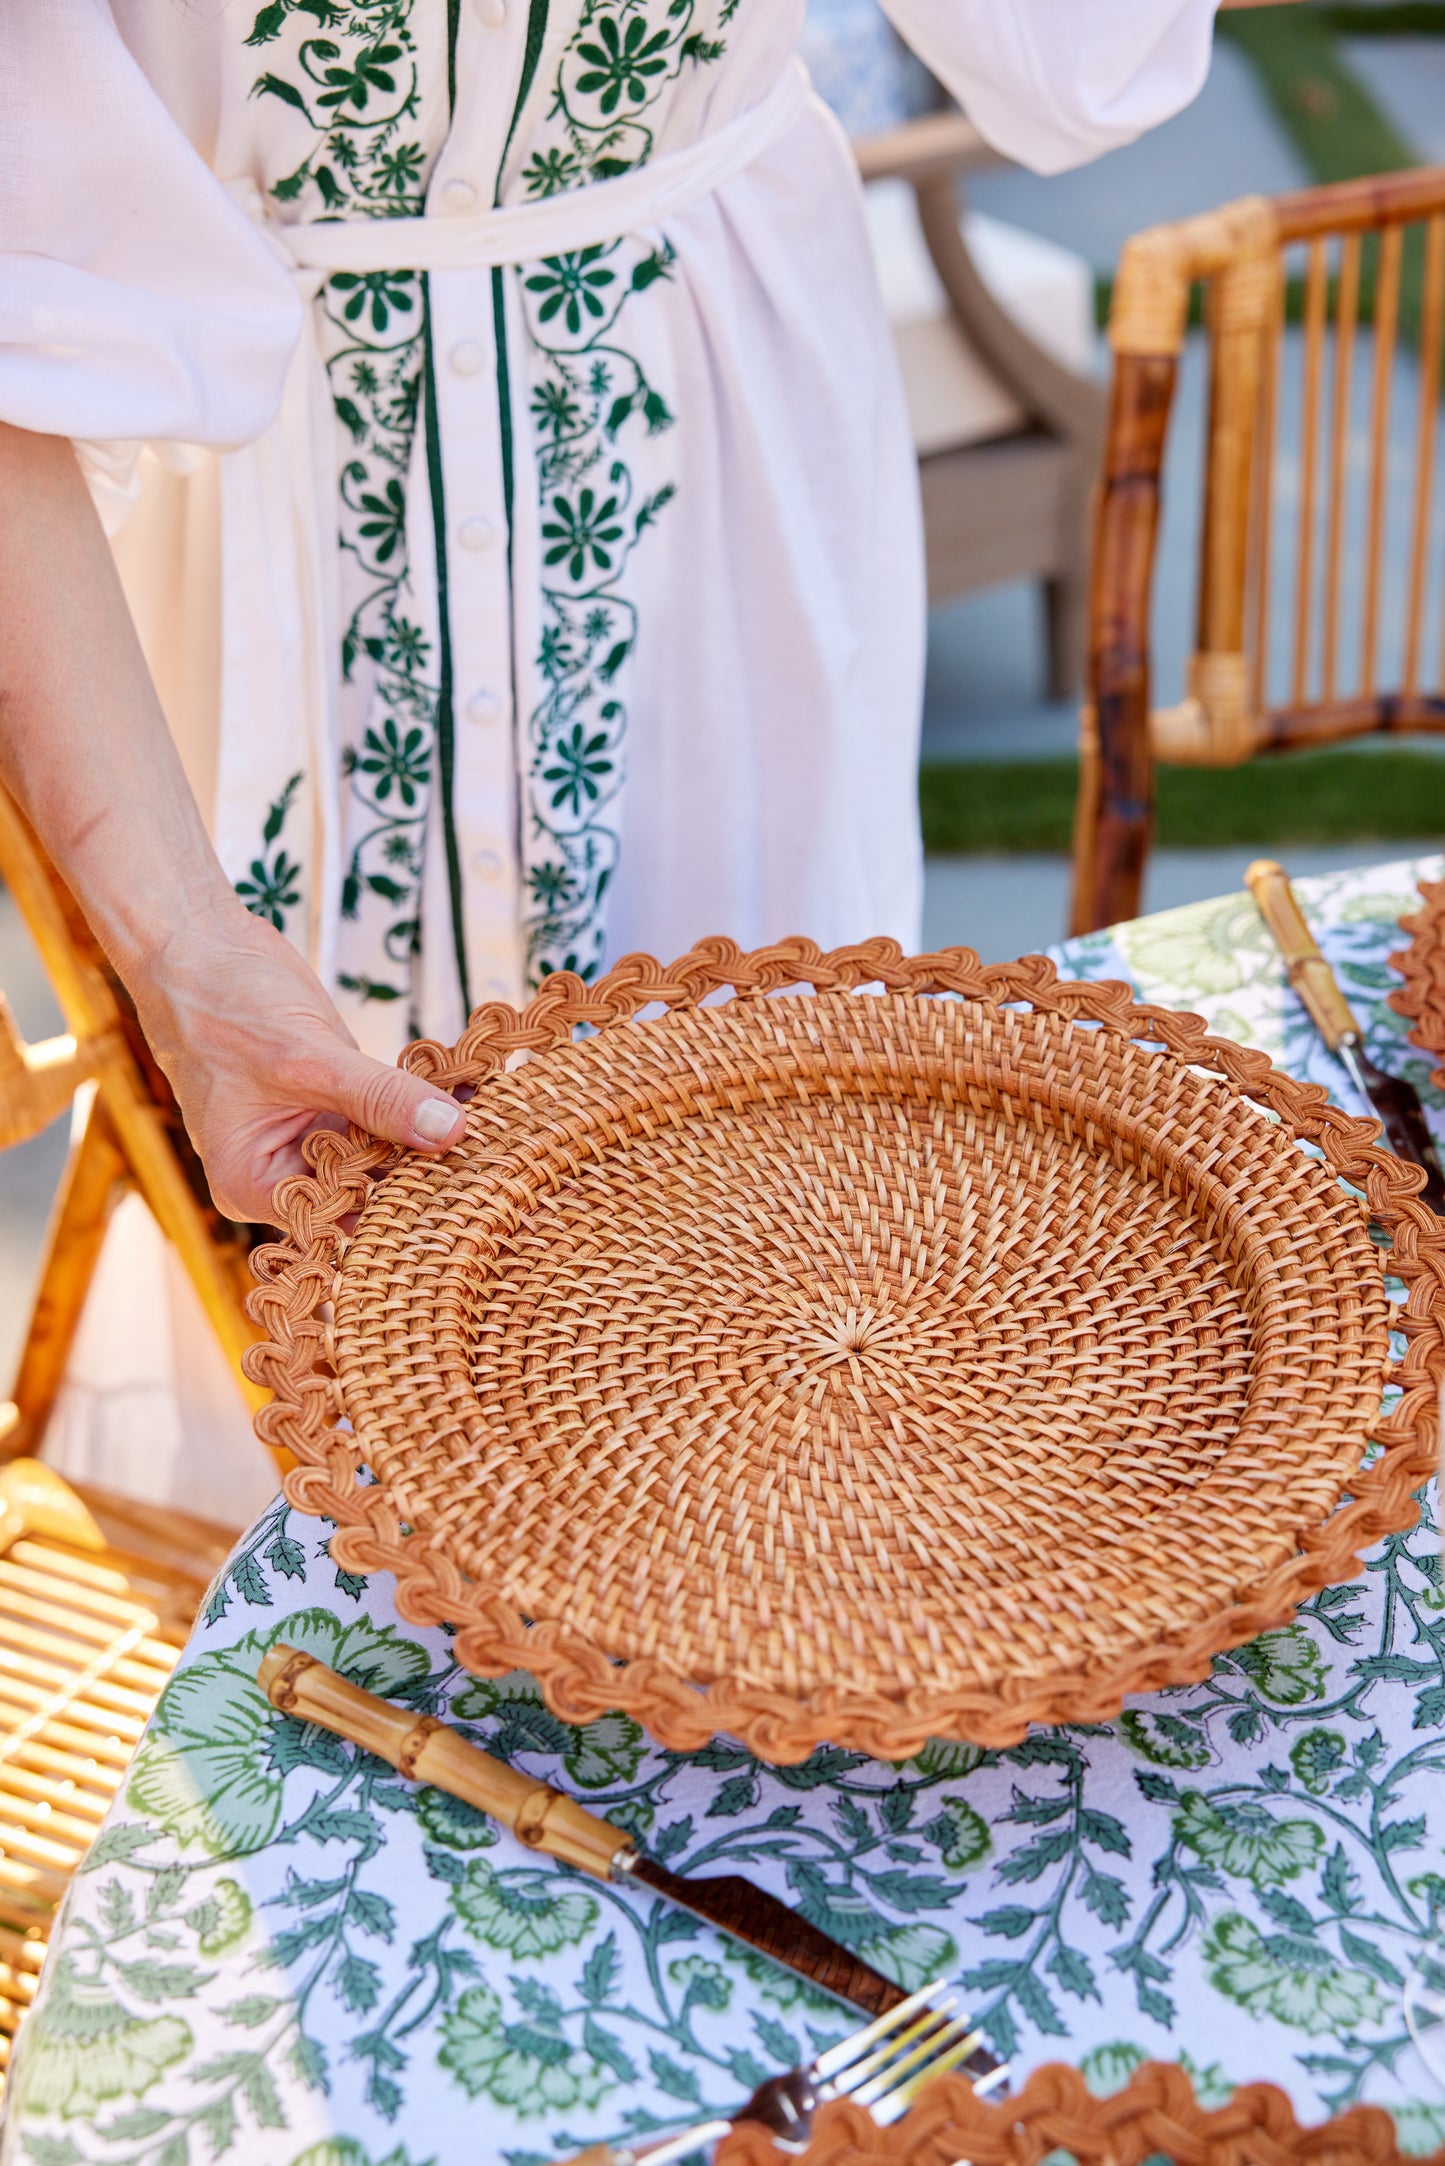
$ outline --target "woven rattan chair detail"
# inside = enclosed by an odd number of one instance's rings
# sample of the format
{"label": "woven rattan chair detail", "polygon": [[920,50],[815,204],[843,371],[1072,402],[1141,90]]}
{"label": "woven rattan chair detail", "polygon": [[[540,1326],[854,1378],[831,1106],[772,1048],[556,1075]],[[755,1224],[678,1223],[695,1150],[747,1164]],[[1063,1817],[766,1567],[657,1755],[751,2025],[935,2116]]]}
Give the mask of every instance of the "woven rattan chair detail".
{"label": "woven rattan chair detail", "polygon": [[17,1458],[0,1470],[0,2081],[7,2066],[15,2033],[29,2006],[57,1908],[123,1778],[138,1739],[183,1646],[210,1573],[223,1561],[228,1538],[202,1523],[91,1494],[88,1501],[38,1462]]}
{"label": "woven rattan chair detail", "polygon": [[[1122,253],[1108,332],[1115,359],[1103,468],[1094,506],[1087,705],[1083,708],[1072,922],[1076,933],[1135,916],[1151,838],[1154,761],[1230,765],[1256,756],[1367,735],[1445,730],[1445,640],[1434,599],[1442,463],[1436,454],[1445,309],[1445,168],[1431,168],[1233,203],[1214,213],[1137,234]],[[1151,708],[1151,606],[1163,453],[1192,294],[1202,284],[1211,365],[1195,644],[1183,703]],[[1389,461],[1391,405],[1402,397],[1395,359],[1412,348],[1419,359],[1413,457],[1394,545],[1388,530],[1396,497]],[[1271,596],[1290,595],[1288,638],[1271,649]],[[1284,339],[1289,295],[1301,298],[1300,340]],[[1355,428],[1356,399],[1368,385],[1366,423]],[[1353,540],[1359,552],[1359,580],[1347,578]],[[1373,315],[1372,352],[1361,320]]]}

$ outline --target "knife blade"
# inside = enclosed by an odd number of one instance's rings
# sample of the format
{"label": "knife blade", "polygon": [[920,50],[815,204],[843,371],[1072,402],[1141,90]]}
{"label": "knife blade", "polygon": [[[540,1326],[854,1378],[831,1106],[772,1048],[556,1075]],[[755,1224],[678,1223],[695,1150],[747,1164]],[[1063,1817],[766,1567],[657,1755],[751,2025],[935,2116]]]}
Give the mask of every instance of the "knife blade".
{"label": "knife blade", "polygon": [[[784,1965],[831,1995],[871,2014],[885,2015],[904,2003],[906,1992],[772,1895],[739,1876],[704,1876],[688,1880],[635,1851],[618,1855],[612,1876],[644,1886],[747,1946]],[[995,2074],[1004,2065],[981,2045],[959,2065],[974,2080]]]}
{"label": "knife blade", "polygon": [[[638,1852],[629,1833],[588,1812],[562,1793],[483,1751],[433,1716],[418,1716],[346,1680],[317,1659],[277,1641],[258,1667],[257,1685],[279,1711],[318,1725],[388,1761],[410,1780],[443,1789],[508,1827],[522,1843],[608,1882],[644,1886],[790,1970],[821,1990],[871,2015],[883,2015],[904,2001],[905,1991],[777,1898],[738,1876],[678,1876]],[[990,2074],[1002,2064],[981,2048],[965,2064],[971,2074]]]}
{"label": "knife blade", "polygon": [[[739,1875],[707,1875],[694,1878],[679,1875],[634,1850],[619,1853],[613,1863],[612,1878],[644,1887],[788,1969],[839,2000],[870,2014],[882,2016],[903,2005],[909,1994],[776,1897]],[[973,2080],[999,2075],[1005,2065],[982,2044],[958,2065]]]}
{"label": "knife blade", "polygon": [[1260,860],[1249,865],[1244,878],[1282,955],[1292,985],[1331,1052],[1341,1061],[1359,1094],[1370,1103],[1379,1117],[1388,1147],[1401,1159],[1422,1168],[1426,1177],[1422,1198],[1437,1214],[1445,1215],[1445,1174],[1416,1090],[1407,1080],[1387,1074],[1368,1058],[1359,1026],[1331,968],[1307,927],[1285,870],[1276,861]]}

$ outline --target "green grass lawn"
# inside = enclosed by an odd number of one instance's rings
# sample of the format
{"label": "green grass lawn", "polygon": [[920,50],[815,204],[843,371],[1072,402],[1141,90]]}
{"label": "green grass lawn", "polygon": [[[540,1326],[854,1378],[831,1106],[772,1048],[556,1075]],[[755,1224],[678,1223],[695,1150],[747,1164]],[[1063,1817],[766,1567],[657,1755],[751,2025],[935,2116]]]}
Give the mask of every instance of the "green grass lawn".
{"label": "green grass lawn", "polygon": [[[1156,843],[1168,846],[1220,847],[1246,843],[1270,848],[1357,841],[1364,845],[1445,834],[1445,758],[1393,748],[1358,754],[1334,750],[1256,761],[1234,769],[1159,768]],[[935,854],[1069,852],[1078,767],[1071,757],[1018,763],[988,760],[925,764],[920,773],[920,795],[925,848]]]}
{"label": "green grass lawn", "polygon": [[[1419,160],[1337,49],[1339,30],[1378,29],[1375,9],[1288,6],[1240,9],[1219,15],[1218,35],[1246,53],[1266,97],[1316,181],[1338,181],[1412,166]],[[1418,17],[1439,10],[1411,10],[1415,28],[1424,28]]]}

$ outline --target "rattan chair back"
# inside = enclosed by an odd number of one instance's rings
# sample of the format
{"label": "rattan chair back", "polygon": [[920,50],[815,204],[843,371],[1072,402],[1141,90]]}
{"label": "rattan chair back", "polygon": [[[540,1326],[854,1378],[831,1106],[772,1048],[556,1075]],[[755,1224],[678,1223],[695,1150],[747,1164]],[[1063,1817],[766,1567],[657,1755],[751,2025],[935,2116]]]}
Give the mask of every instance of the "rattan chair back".
{"label": "rattan chair back", "polygon": [[[1216,212],[1135,235],[1122,253],[1109,326],[1114,363],[1106,449],[1093,518],[1088,694],[1083,716],[1073,918],[1076,933],[1136,915],[1150,837],[1154,761],[1231,766],[1255,756],[1371,734],[1445,730],[1445,585],[1438,565],[1445,473],[1437,448],[1445,309],[1445,166],[1236,202]],[[1200,293],[1210,361],[1194,637],[1182,702],[1152,706],[1150,615],[1164,449],[1192,302]],[[1399,405],[1412,407],[1399,455]]]}

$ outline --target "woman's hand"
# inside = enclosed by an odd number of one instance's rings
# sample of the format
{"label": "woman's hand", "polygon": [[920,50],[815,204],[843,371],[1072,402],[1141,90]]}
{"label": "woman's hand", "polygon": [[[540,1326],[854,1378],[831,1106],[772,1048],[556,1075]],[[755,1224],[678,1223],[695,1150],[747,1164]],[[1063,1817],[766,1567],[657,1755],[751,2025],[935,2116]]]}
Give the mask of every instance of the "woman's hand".
{"label": "woman's hand", "polygon": [[305,1170],[301,1141],[316,1127],[344,1128],[351,1120],[381,1138],[431,1151],[445,1148],[460,1135],[465,1119],[463,1107],[435,1087],[360,1053],[318,980],[285,937],[239,905],[225,903],[173,935],[144,971],[131,973],[142,1026],[178,1098],[189,1134],[200,1152],[218,1208],[235,1219],[274,1222],[270,1198],[277,1181]]}
{"label": "woman's hand", "polygon": [[221,1209],[243,1220],[269,1221],[275,1182],[304,1168],[300,1142],[311,1128],[356,1122],[386,1140],[436,1151],[461,1131],[463,1110],[449,1095],[360,1053],[312,971],[281,934],[246,911],[218,864],[155,695],[108,549],[69,443],[0,425],[0,776],[21,804],[132,994],[144,1029],[171,1083]]}

